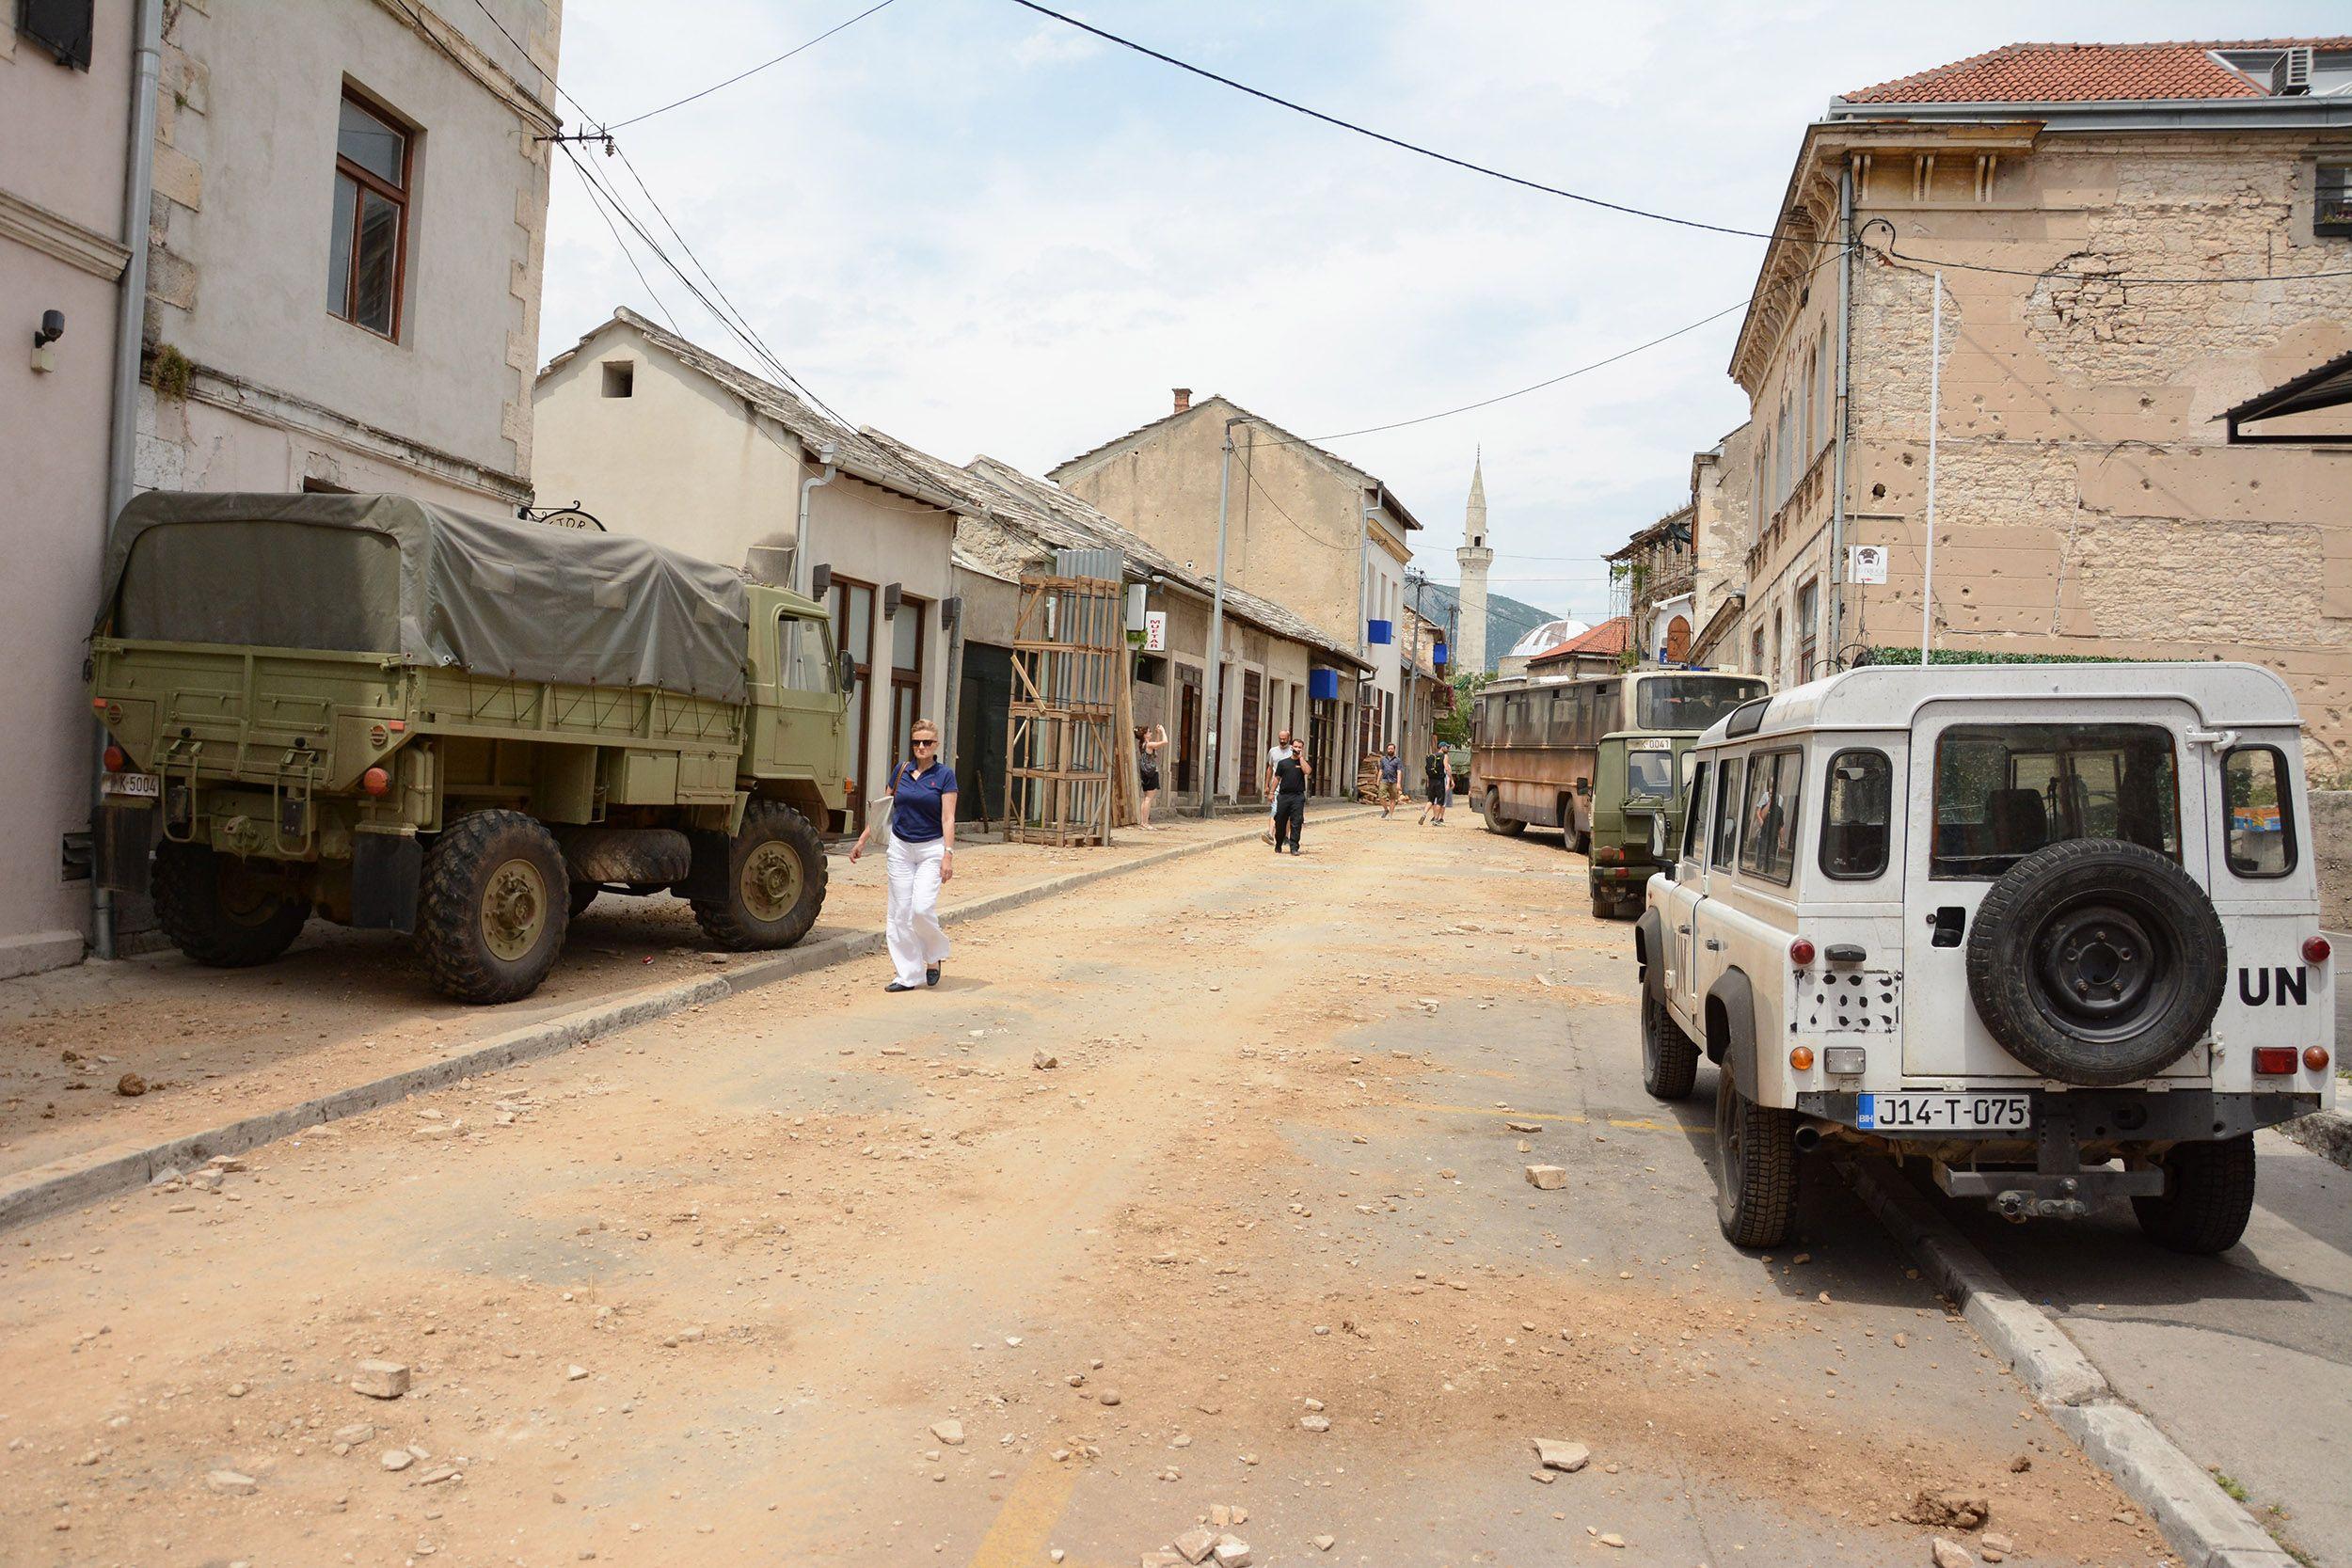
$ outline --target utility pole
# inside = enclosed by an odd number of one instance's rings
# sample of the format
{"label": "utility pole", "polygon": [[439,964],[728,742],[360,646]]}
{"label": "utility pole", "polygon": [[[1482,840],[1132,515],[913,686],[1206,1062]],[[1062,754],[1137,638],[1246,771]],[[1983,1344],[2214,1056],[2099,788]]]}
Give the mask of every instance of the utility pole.
{"label": "utility pole", "polygon": [[1931,273],[1932,309],[1926,505],[1926,543],[1923,573],[1919,663],[1924,668],[1930,664],[1932,631],[1932,589],[1937,468],[1937,430],[1939,425],[1942,294],[1941,271]]}
{"label": "utility pole", "polygon": [[1214,798],[1218,773],[1217,739],[1221,731],[1221,705],[1223,690],[1221,635],[1224,605],[1231,469],[1234,449],[1232,430],[1239,418],[1229,418],[1225,424],[1220,482],[1216,571],[1207,652],[1208,700],[1203,705],[1205,733],[1203,750],[1205,765],[1201,796],[1201,814],[1204,820],[1215,816]]}

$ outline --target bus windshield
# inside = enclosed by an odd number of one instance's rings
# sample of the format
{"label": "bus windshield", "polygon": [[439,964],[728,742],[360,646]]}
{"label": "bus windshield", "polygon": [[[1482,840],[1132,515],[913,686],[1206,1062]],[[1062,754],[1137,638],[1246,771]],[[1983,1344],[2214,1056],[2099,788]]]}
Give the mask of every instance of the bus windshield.
{"label": "bus windshield", "polygon": [[1646,731],[1703,731],[1740,704],[1766,692],[1765,683],[1757,678],[1706,674],[1655,676],[1640,683],[1636,725]]}

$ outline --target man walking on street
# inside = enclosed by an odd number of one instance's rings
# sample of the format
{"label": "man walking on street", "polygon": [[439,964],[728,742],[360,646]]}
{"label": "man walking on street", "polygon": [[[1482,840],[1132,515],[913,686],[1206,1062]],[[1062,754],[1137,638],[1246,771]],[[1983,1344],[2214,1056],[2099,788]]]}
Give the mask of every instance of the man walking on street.
{"label": "man walking on street", "polygon": [[1289,728],[1282,728],[1279,733],[1278,739],[1269,749],[1265,758],[1263,784],[1269,800],[1269,825],[1262,836],[1265,842],[1279,847],[1277,836],[1279,810],[1277,768],[1284,758],[1297,758],[1299,750]]}
{"label": "man walking on street", "polygon": [[1279,855],[1286,839],[1294,857],[1298,854],[1304,814],[1309,768],[1295,750],[1272,768],[1274,779],[1274,847]]}
{"label": "man walking on street", "polygon": [[1393,743],[1390,743],[1385,748],[1379,761],[1380,795],[1383,819],[1390,818],[1401,798],[1401,759]]}
{"label": "man walking on street", "polygon": [[1420,819],[1440,827],[1444,825],[1444,814],[1451,787],[1451,772],[1449,752],[1442,741],[1433,741],[1432,749],[1424,763],[1426,804]]}

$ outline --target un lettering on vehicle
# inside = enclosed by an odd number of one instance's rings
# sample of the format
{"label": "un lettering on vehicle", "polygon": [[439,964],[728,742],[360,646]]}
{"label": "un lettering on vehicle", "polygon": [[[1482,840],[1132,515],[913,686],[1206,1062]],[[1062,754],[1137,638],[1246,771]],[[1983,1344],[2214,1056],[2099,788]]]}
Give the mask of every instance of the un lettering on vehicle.
{"label": "un lettering on vehicle", "polygon": [[2306,967],[2279,965],[2240,965],[2237,970],[2237,998],[2246,1006],[2304,1006],[2309,1005],[2310,973]]}

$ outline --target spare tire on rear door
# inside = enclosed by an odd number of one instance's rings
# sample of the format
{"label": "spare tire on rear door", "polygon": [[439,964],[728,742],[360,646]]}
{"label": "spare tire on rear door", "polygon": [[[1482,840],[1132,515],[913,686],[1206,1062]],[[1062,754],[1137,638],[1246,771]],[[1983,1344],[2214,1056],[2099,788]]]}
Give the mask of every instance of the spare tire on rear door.
{"label": "spare tire on rear door", "polygon": [[2112,1086],[2153,1077],[2181,1058],[2204,1037],[2225,991],[2226,942],[2217,914],[2204,891],[2173,862],[2149,848],[2118,840],[2078,839],[2055,844],[2019,860],[1984,895],[1967,938],[1966,969],[1971,998],[1988,1032],[2023,1065],[2058,1081],[2087,1086]]}

